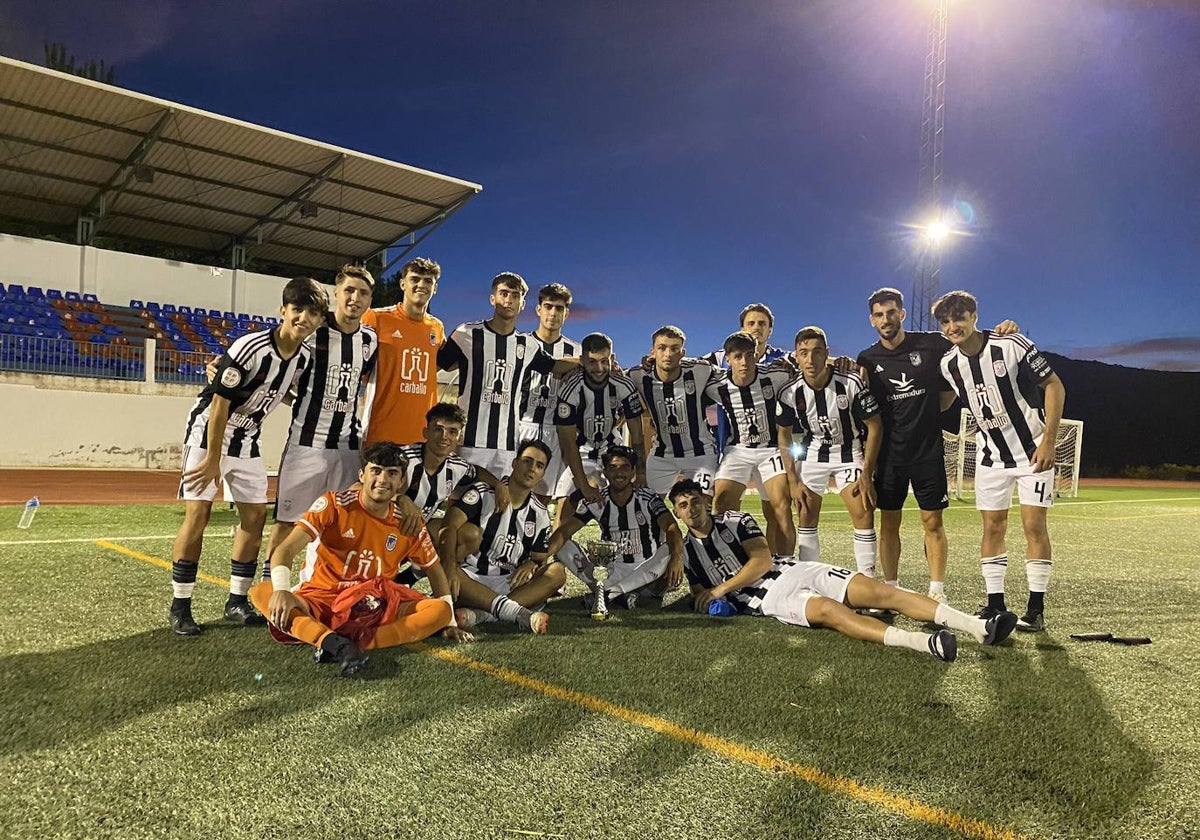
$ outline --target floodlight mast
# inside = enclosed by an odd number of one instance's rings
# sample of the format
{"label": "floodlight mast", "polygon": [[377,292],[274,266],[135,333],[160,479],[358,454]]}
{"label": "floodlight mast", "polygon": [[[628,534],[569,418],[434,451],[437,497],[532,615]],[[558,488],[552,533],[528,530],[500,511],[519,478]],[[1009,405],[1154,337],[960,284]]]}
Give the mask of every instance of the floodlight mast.
{"label": "floodlight mast", "polygon": [[922,213],[934,220],[927,229],[919,256],[909,306],[910,328],[916,330],[936,329],[930,309],[939,292],[941,268],[941,243],[944,238],[934,230],[934,225],[944,225],[942,197],[942,159],[944,130],[947,24],[949,0],[937,0],[937,5],[929,27],[928,52],[926,57],[922,114],[918,201]]}

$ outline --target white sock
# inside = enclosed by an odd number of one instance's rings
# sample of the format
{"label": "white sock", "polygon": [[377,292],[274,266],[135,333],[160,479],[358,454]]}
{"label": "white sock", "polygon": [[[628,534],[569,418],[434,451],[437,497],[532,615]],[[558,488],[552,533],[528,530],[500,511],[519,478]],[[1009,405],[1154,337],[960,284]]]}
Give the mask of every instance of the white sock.
{"label": "white sock", "polygon": [[490,611],[499,621],[511,622],[520,626],[528,626],[530,611],[506,596],[500,595],[493,600]]}
{"label": "white sock", "polygon": [[820,542],[817,528],[799,527],[797,531],[797,559],[805,562],[815,562],[820,560]]}
{"label": "white sock", "polygon": [[932,597],[938,594],[944,594],[945,588],[944,581],[931,581],[929,582],[928,594]]}
{"label": "white sock", "polygon": [[890,626],[885,629],[884,645],[891,647],[905,647],[919,652],[928,653],[930,634],[903,630],[894,626]]}
{"label": "white sock", "polygon": [[1046,592],[1051,574],[1053,564],[1050,560],[1028,559],[1026,563],[1026,572],[1029,592]]}
{"label": "white sock", "polygon": [[982,557],[980,562],[987,595],[998,594],[1003,594],[1005,590],[1004,582],[1008,561],[1007,553],[990,557]]}
{"label": "white sock", "polygon": [[894,580],[885,580],[884,583],[889,586],[899,588],[898,579]]}
{"label": "white sock", "polygon": [[854,531],[854,555],[858,572],[874,579],[877,551],[877,541],[875,529],[856,529]]}
{"label": "white sock", "polygon": [[964,613],[945,604],[939,604],[933,621],[940,626],[948,627],[952,629],[970,633],[982,644],[986,636],[986,623],[983,619]]}

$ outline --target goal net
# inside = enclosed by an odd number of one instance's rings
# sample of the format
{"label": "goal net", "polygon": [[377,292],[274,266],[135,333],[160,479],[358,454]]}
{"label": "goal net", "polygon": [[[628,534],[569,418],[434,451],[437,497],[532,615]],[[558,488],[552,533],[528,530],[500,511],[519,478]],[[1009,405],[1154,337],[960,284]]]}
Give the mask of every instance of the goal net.
{"label": "goal net", "polygon": [[[946,469],[950,495],[961,501],[965,495],[973,495],[974,477],[976,465],[976,438],[977,426],[971,413],[966,409],[962,409],[958,434],[943,431]],[[1076,497],[1078,492],[1080,461],[1083,433],[1083,421],[1063,418],[1060,422],[1055,450],[1055,495],[1061,497]]]}

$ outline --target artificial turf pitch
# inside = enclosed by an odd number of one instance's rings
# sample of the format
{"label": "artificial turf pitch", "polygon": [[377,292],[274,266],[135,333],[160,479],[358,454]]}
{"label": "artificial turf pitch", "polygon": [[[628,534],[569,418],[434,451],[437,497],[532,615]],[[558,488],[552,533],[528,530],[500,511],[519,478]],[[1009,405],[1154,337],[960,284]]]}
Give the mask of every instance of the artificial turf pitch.
{"label": "artificial turf pitch", "polygon": [[[0,776],[0,837],[333,838],[955,838],[1200,838],[1200,737],[1200,635],[1195,620],[1200,599],[1200,492],[1182,489],[1084,489],[1078,500],[1062,500],[1049,515],[1056,562],[1047,609],[1048,630],[988,650],[962,634],[956,664],[759,618],[713,619],[679,610],[638,610],[601,625],[586,617],[575,595],[551,604],[551,635],[535,638],[489,624],[475,644],[426,646],[374,653],[362,680],[340,680],[301,649],[274,644],[263,629],[222,626],[223,585],[200,582],[195,612],[209,631],[198,639],[177,639],[166,626],[169,580],[171,538],[182,517],[177,506],[45,507],[29,531],[15,530],[19,508],[0,508]],[[978,517],[971,506],[956,502],[946,514],[951,550],[948,592],[952,603],[971,611],[983,598],[977,561]],[[826,560],[852,566],[849,521],[831,496],[820,528]],[[226,581],[232,514],[219,509],[209,529],[201,573]],[[906,519],[902,582],[924,588],[918,521],[913,510]],[[1010,523],[1010,607],[1024,606],[1023,543],[1015,511]],[[1083,630],[1153,637],[1146,647],[1073,642],[1068,635]]]}

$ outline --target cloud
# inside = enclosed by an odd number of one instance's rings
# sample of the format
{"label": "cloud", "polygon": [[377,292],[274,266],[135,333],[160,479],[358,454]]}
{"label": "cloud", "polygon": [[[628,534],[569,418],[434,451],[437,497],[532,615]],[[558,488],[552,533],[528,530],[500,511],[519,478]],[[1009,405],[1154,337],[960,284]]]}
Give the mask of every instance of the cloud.
{"label": "cloud", "polygon": [[1200,336],[1181,336],[1144,339],[1100,345],[1066,347],[1061,351],[1072,358],[1089,359],[1133,367],[1172,371],[1200,371]]}

